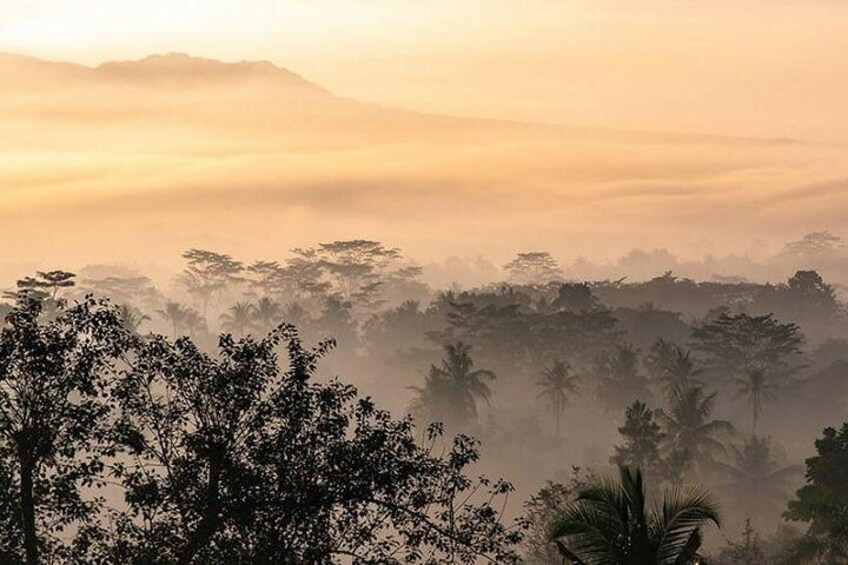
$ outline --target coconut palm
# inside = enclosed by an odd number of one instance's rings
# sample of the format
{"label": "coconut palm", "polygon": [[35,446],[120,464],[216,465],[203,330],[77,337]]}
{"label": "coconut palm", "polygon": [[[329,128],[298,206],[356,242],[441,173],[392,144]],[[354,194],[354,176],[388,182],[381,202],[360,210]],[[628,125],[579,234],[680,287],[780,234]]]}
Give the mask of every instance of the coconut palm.
{"label": "coconut palm", "polygon": [[281,305],[267,297],[262,297],[256,304],[253,309],[253,313],[255,321],[263,331],[267,333],[281,322],[283,313]]}
{"label": "coconut palm", "polygon": [[796,465],[782,467],[773,460],[770,442],[767,437],[755,436],[745,442],[741,449],[731,445],[732,464],[720,464],[720,468],[728,479],[722,488],[740,507],[745,513],[756,521],[772,515],[772,512],[783,506],[789,498],[794,482],[801,474],[801,468]]}
{"label": "coconut palm", "polygon": [[160,315],[172,324],[173,338],[177,339],[186,328],[190,317],[190,309],[176,302],[166,302],[163,309],[158,311]]}
{"label": "coconut palm", "polygon": [[495,379],[496,375],[490,370],[474,370],[474,362],[470,354],[471,346],[462,342],[444,345],[445,355],[440,366],[432,365],[423,387],[409,387],[417,393],[411,407],[413,412],[432,421],[440,421],[464,427],[477,420],[477,401],[487,402],[492,394],[487,382]]}
{"label": "coconut palm", "polygon": [[619,346],[610,354],[604,358],[598,368],[598,379],[599,383],[597,393],[600,400],[613,412],[619,413],[636,400],[649,401],[652,395],[648,387],[648,380],[639,372],[638,352],[630,345]]}
{"label": "coconut palm", "polygon": [[748,403],[751,410],[751,436],[756,435],[757,426],[764,402],[771,401],[776,398],[776,392],[780,389],[780,385],[768,381],[765,370],[757,368],[745,370],[743,377],[736,378],[732,379],[732,383],[737,387],[737,397],[746,397]]}
{"label": "coconut palm", "polygon": [[537,384],[541,390],[537,398],[544,399],[555,418],[556,436],[560,437],[561,418],[569,399],[569,395],[578,393],[579,389],[577,383],[581,376],[572,373],[570,365],[566,362],[556,360],[550,368],[546,368],[542,373],[542,378]]}
{"label": "coconut palm", "polygon": [[693,386],[689,388],[674,387],[671,392],[670,405],[668,412],[662,410],[658,411],[658,417],[664,429],[666,442],[670,449],[688,453],[696,463],[701,465],[714,461],[714,456],[725,453],[725,446],[716,436],[735,433],[733,425],[728,421],[711,419],[717,393],[706,394],[701,386]]}
{"label": "coconut palm", "polygon": [[641,470],[624,466],[619,468],[620,479],[617,483],[611,480],[602,481],[580,491],[575,501],[567,507],[552,528],[550,536],[564,557],[574,565],[689,565],[697,562],[703,528],[711,523],[719,525],[718,508],[709,494],[699,489],[674,490],[666,491],[661,506],[649,508]]}
{"label": "coconut palm", "polygon": [[224,331],[239,335],[245,334],[254,327],[254,314],[255,308],[251,303],[245,302],[237,302],[225,313],[220,316],[222,327]]}
{"label": "coconut palm", "polygon": [[645,358],[645,363],[653,377],[668,397],[672,399],[678,390],[684,391],[692,387],[700,386],[704,384],[698,377],[703,373],[703,369],[696,367],[695,361],[688,350],[663,340],[659,340],[652,346],[650,354]]}
{"label": "coconut palm", "polygon": [[125,328],[134,334],[137,334],[140,326],[143,322],[151,320],[149,317],[133,306],[126,304],[122,304],[118,306],[118,314]]}

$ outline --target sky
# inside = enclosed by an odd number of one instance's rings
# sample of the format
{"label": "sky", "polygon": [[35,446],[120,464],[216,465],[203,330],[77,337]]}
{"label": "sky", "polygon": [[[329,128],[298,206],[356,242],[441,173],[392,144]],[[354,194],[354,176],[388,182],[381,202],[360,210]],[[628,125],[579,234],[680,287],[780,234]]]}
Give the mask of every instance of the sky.
{"label": "sky", "polygon": [[501,118],[605,127],[847,142],[848,106],[842,102],[848,94],[848,3],[835,0],[438,0],[145,0],[0,0],[0,50],[93,64],[107,60],[140,58],[151,53],[177,51],[227,60],[267,59],[301,74],[343,96],[417,110],[467,116]]}
{"label": "sky", "polygon": [[[177,262],[186,247],[215,247],[246,258],[278,258],[285,250],[331,239],[369,237],[399,245],[421,260],[434,261],[452,253],[506,260],[520,250],[547,250],[567,261],[581,256],[615,258],[635,247],[667,249],[686,257],[780,249],[783,243],[816,229],[840,232],[848,199],[848,63],[848,2],[833,0],[355,0],[145,0],[0,0],[0,51],[95,66],[108,61],[141,59],[151,54],[177,52],[227,61],[266,60],[297,73],[343,98],[303,102],[279,91],[276,82],[177,90],[158,82],[141,91],[120,81],[87,83],[52,66],[47,86],[0,90],[0,236],[7,261],[37,260],[43,269],[64,262],[108,261],[129,255],[143,262]],[[6,88],[33,78],[13,65],[0,70]],[[501,120],[496,122],[453,120],[451,116]],[[380,108],[401,108],[423,114],[391,113]],[[198,61],[170,60],[191,69]],[[532,123],[569,125],[536,129]],[[379,105],[349,105],[348,99]]]}

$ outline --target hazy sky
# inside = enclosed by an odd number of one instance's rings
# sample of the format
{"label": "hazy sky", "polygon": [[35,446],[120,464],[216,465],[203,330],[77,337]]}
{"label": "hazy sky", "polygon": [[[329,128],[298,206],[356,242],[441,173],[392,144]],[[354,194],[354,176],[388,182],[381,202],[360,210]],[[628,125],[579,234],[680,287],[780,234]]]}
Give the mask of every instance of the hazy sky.
{"label": "hazy sky", "polygon": [[[90,71],[50,65],[39,86],[15,90],[35,77],[9,57],[0,71],[0,117],[0,236],[8,261],[37,258],[44,266],[125,258],[173,263],[187,246],[214,247],[248,258],[276,258],[287,249],[330,239],[361,237],[382,239],[428,261],[453,253],[485,254],[499,261],[525,249],[545,249],[566,260],[582,255],[612,257],[635,247],[666,247],[685,256],[747,252],[756,240],[773,250],[804,233],[827,228],[841,234],[848,201],[848,2],[841,0],[356,0],[144,0],[0,0],[0,50],[92,65],[111,60],[140,59],[152,53],[181,52],[228,61],[271,60],[344,97],[433,113],[603,127],[614,131],[537,127],[406,114],[319,97],[306,104],[271,79],[258,87],[232,81],[185,91],[140,75],[144,89],[123,83],[119,75],[89,85]],[[169,57],[181,78],[206,62]],[[119,68],[156,68],[158,59]],[[774,138],[795,138],[803,143],[774,143]],[[626,133],[620,129],[683,134]]]}
{"label": "hazy sky", "polygon": [[153,52],[182,51],[228,60],[271,59],[342,95],[403,107],[465,115],[499,117],[612,127],[845,141],[848,121],[848,2],[833,0],[377,0],[75,0],[0,0],[0,49],[93,64],[107,59],[138,58]]}

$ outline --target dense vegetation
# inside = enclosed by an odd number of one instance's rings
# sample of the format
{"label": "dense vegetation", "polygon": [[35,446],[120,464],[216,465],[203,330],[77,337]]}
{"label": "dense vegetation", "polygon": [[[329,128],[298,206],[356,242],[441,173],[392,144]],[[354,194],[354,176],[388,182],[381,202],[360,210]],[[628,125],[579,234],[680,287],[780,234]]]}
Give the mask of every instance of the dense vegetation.
{"label": "dense vegetation", "polygon": [[506,280],[471,289],[433,290],[397,249],[357,239],[298,249],[286,260],[243,263],[225,254],[193,249],[184,254],[185,268],[167,294],[143,274],[121,267],[93,266],[72,272],[40,272],[22,279],[7,293],[0,342],[0,563],[473,563],[477,561],[547,563],[843,563],[848,557],[848,414],[848,323],[837,290],[812,269],[798,270],[784,284],[691,281],[667,273],[643,282],[568,282],[559,265],[545,252],[522,253],[505,266]]}

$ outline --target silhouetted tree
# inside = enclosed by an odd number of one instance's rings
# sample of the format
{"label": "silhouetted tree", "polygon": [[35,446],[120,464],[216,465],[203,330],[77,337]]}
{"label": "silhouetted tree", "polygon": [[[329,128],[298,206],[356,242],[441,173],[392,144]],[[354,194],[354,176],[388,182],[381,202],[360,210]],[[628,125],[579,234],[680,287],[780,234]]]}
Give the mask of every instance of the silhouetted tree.
{"label": "silhouetted tree", "polygon": [[555,424],[556,438],[560,436],[562,414],[569,401],[569,396],[579,391],[578,383],[580,376],[573,373],[569,364],[558,359],[553,365],[542,372],[542,379],[536,382],[541,391],[537,397],[544,400],[555,417]]}
{"label": "silhouetted tree", "polygon": [[603,358],[597,370],[597,377],[599,382],[597,392],[599,399],[609,408],[614,411],[620,411],[635,400],[649,401],[652,396],[648,387],[647,379],[640,373],[639,368],[637,351],[629,345],[616,346],[614,351]]}
{"label": "silhouetted tree", "polygon": [[110,407],[104,400],[115,373],[115,362],[131,345],[130,335],[124,328],[117,311],[103,303],[88,299],[69,307],[61,306],[51,319],[43,320],[41,300],[23,296],[7,318],[7,324],[0,333],[0,481],[4,528],[0,529],[0,552],[4,563],[24,563],[32,565],[54,561],[64,547],[63,539],[95,520],[102,503],[101,498],[86,495],[92,486],[102,484],[105,458],[110,452],[107,436]]}
{"label": "silhouetted tree", "polygon": [[789,497],[788,493],[791,486],[791,479],[799,474],[799,466],[779,466],[773,459],[769,440],[761,436],[754,436],[745,442],[741,450],[732,445],[733,463],[720,465],[729,480],[722,487],[733,499],[738,507],[748,516],[757,521],[765,519],[771,511],[784,504]]}
{"label": "silhouetted tree", "polygon": [[495,373],[488,370],[475,370],[470,346],[461,342],[444,345],[445,356],[439,366],[433,365],[423,387],[411,387],[417,394],[417,398],[412,403],[412,412],[432,422],[444,422],[463,430],[470,424],[476,422],[478,413],[477,404],[480,400],[487,402],[492,394],[487,382],[496,379]]}
{"label": "silhouetted tree", "polygon": [[617,429],[624,441],[623,445],[615,446],[615,453],[610,459],[611,463],[621,466],[628,466],[641,469],[654,481],[659,481],[663,479],[666,471],[661,451],[666,436],[657,420],[657,413],[641,401],[636,401],[626,409],[625,424]]}
{"label": "silhouetted tree", "polygon": [[508,274],[511,281],[519,284],[542,285],[562,279],[562,270],[556,260],[547,252],[536,252],[520,252],[516,258],[507,263],[503,268]]}
{"label": "silhouetted tree", "polygon": [[796,498],[790,501],[785,515],[787,519],[810,523],[806,535],[794,544],[791,552],[797,563],[818,563],[824,565],[834,565],[848,562],[848,424],[844,424],[841,429],[826,428],[821,438],[815,440],[816,455],[806,460],[806,484],[796,492]]}
{"label": "silhouetted tree", "polygon": [[551,538],[556,541],[563,557],[575,564],[595,565],[612,564],[655,565],[691,565],[698,562],[704,527],[711,523],[719,525],[718,507],[709,494],[699,489],[666,492],[660,507],[650,509],[642,474],[638,468],[621,467],[619,482],[607,480],[582,490],[573,504],[568,507],[552,529]]}
{"label": "silhouetted tree", "polygon": [[255,308],[252,304],[245,302],[237,302],[224,313],[220,317],[222,324],[222,330],[233,333],[240,336],[249,332],[254,326],[255,312]]}
{"label": "silhouetted tree", "polygon": [[181,255],[187,260],[187,265],[179,279],[188,292],[198,300],[201,306],[201,312],[204,317],[208,315],[208,308],[213,298],[219,298],[227,286],[240,280],[238,275],[244,270],[243,264],[228,255],[197,249],[191,249]]}
{"label": "silhouetted tree", "polygon": [[281,323],[283,315],[283,309],[280,304],[265,296],[259,299],[254,306],[253,311],[254,318],[259,327],[266,333]]}
{"label": "silhouetted tree", "polygon": [[117,307],[118,314],[122,323],[127,330],[134,334],[138,334],[141,324],[151,319],[136,308],[128,304],[122,304]]}
{"label": "silhouetted tree", "polygon": [[694,386],[687,388],[677,388],[671,393],[669,412],[658,410],[658,418],[664,429],[666,446],[668,450],[688,453],[692,460],[702,468],[714,461],[715,457],[725,452],[725,446],[716,436],[727,435],[734,433],[734,426],[728,421],[711,419],[717,393],[706,394],[702,387]]}
{"label": "silhouetted tree", "polygon": [[[117,389],[122,415],[117,428],[128,457],[118,476],[127,492],[128,511],[119,513],[111,524],[90,535],[87,558],[124,563],[342,563],[438,562],[473,563],[478,559],[499,562],[516,561],[514,547],[521,539],[521,529],[502,524],[494,502],[513,490],[508,483],[471,479],[464,471],[479,458],[475,441],[459,435],[444,456],[437,455],[438,426],[428,430],[429,447],[417,444],[410,419],[395,420],[349,386],[334,381],[318,382],[312,379],[319,361],[332,345],[328,342],[306,350],[292,327],[283,326],[263,339],[221,337],[217,357],[203,353],[187,338],[171,342],[156,336],[144,342]],[[274,351],[283,344],[288,354],[288,370],[280,371]]]}
{"label": "silhouetted tree", "polygon": [[746,398],[751,411],[751,434],[756,436],[757,426],[764,402],[775,400],[777,392],[781,389],[780,385],[771,382],[767,382],[765,373],[762,369],[756,368],[746,369],[743,377],[732,379],[732,383],[737,387],[737,396]]}
{"label": "silhouetted tree", "polygon": [[645,359],[644,363],[653,379],[659,384],[668,398],[673,400],[678,393],[705,384],[698,378],[703,372],[702,368],[697,368],[690,351],[660,338],[654,343]]}

